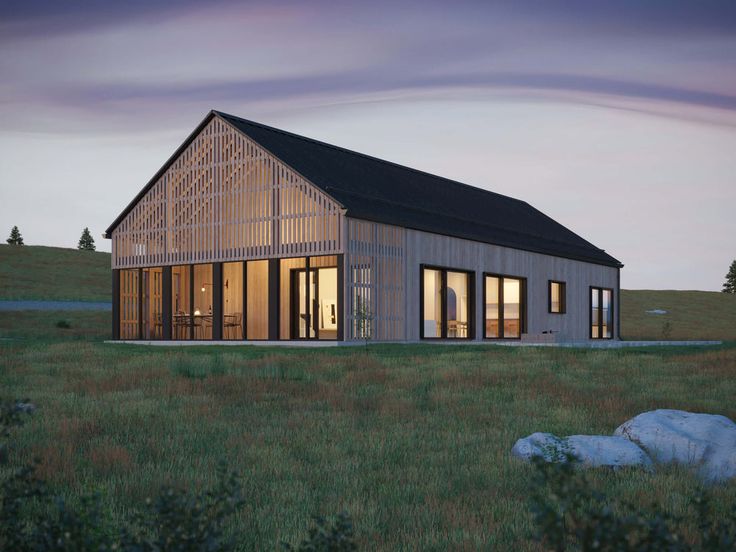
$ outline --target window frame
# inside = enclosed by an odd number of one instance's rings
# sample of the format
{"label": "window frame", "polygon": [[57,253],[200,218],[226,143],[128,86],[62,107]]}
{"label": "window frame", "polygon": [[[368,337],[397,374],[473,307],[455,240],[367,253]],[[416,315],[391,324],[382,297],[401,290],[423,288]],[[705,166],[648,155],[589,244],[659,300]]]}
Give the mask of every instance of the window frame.
{"label": "window frame", "polygon": [[[419,332],[420,340],[443,340],[458,341],[471,340],[475,339],[475,271],[467,269],[427,264],[420,264],[419,307]],[[465,273],[468,277],[468,329],[466,337],[447,337],[447,272]],[[441,298],[441,321],[442,325],[440,336],[425,337],[424,332],[424,273],[425,269],[439,271],[441,276],[441,286],[440,290]]]}
{"label": "window frame", "polygon": [[[483,340],[521,340],[522,335],[527,334],[527,278],[520,276],[487,272],[483,272],[482,290],[483,336]],[[520,298],[522,303],[520,306],[520,331],[518,337],[504,337],[504,318],[503,283],[505,278],[520,280]],[[486,325],[486,303],[487,299],[486,286],[486,277],[499,278],[499,336],[488,336]]]}
{"label": "window frame", "polygon": [[[548,313],[553,314],[566,314],[566,282],[558,280],[548,280]],[[552,308],[552,288],[553,284],[558,284],[560,287],[560,310],[555,312]]]}
{"label": "window frame", "polygon": [[[589,334],[589,339],[594,340],[611,340],[615,338],[615,322],[614,299],[614,289],[600,286],[589,286],[588,300],[589,308],[589,322],[588,326]],[[610,291],[611,295],[611,299],[609,309],[611,313],[611,320],[610,329],[611,327],[610,337],[605,337],[602,335],[603,325],[603,319],[602,312],[597,325],[598,333],[598,337],[593,337],[593,313],[592,296],[593,290],[598,290],[598,304],[599,311],[602,311],[603,298],[603,291]]]}

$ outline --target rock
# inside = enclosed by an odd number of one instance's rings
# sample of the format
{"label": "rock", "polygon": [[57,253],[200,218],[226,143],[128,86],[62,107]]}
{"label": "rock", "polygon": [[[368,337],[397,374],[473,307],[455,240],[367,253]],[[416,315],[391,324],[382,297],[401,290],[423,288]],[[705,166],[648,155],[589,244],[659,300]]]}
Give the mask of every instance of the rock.
{"label": "rock", "polygon": [[736,423],[723,416],[665,409],[661,409],[643,413],[624,423],[615,430],[614,435],[624,437],[640,446],[657,463],[674,463],[694,467],[703,479],[709,482],[717,482],[736,477]]}
{"label": "rock", "polygon": [[527,461],[534,457],[543,457],[547,462],[564,461],[564,452],[569,452],[579,460],[582,467],[599,467],[603,466],[617,468],[628,466],[642,466],[651,467],[652,462],[645,452],[632,442],[621,437],[576,435],[561,438],[549,433],[542,433],[538,432],[517,441],[512,449],[512,455]]}

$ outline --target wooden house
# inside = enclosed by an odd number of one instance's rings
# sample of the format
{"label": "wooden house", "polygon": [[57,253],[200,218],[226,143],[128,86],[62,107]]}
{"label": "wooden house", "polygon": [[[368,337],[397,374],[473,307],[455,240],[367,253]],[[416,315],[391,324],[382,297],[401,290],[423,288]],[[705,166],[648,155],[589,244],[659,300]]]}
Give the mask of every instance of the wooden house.
{"label": "wooden house", "polygon": [[113,336],[120,340],[234,340],[239,341],[328,340],[337,342],[362,340],[410,342],[425,340],[484,342],[495,340],[550,341],[581,341],[619,338],[619,261],[523,201],[481,189],[212,110],[106,231],[105,237],[112,240],[113,298]]}

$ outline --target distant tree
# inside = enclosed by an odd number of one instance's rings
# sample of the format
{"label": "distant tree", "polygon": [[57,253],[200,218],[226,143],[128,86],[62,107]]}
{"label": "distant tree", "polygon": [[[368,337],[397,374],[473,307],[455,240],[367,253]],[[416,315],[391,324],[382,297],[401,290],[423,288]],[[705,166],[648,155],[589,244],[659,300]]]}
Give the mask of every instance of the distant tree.
{"label": "distant tree", "polygon": [[724,283],[722,291],[726,293],[736,294],[736,259],[731,264]]}
{"label": "distant tree", "polygon": [[79,240],[78,245],[78,249],[80,250],[95,251],[96,249],[94,241],[88,227],[85,227]]}
{"label": "distant tree", "polygon": [[13,226],[11,230],[9,238],[5,241],[9,244],[14,245],[24,245],[23,239],[21,234],[17,226]]}

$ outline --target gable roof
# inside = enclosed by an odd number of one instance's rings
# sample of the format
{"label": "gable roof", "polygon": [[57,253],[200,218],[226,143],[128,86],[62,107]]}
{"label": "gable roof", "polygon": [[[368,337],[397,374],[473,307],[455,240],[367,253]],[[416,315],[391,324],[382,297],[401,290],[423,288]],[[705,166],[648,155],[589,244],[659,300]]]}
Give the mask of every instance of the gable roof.
{"label": "gable roof", "polygon": [[624,266],[616,259],[523,201],[321,142],[213,110],[108,229],[105,237],[109,237],[116,226],[214,115],[221,118],[250,138],[339,203],[350,217],[573,259],[616,267]]}

